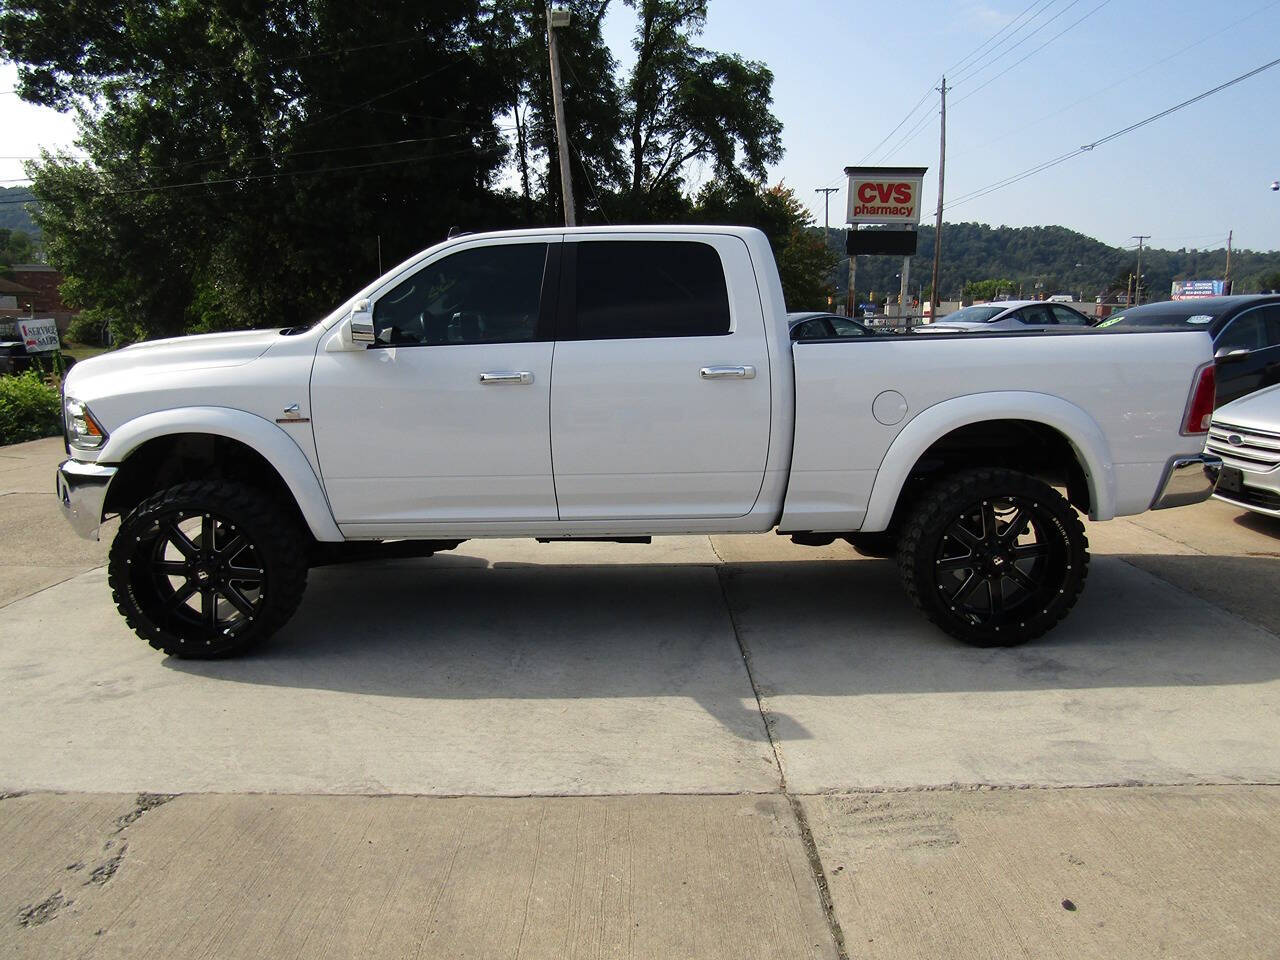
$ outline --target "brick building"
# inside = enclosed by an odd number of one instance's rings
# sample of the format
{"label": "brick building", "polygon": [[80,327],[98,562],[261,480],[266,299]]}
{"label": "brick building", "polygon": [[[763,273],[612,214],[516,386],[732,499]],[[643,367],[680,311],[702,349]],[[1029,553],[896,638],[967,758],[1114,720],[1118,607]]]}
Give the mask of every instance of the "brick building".
{"label": "brick building", "polygon": [[14,264],[9,270],[9,278],[0,278],[0,320],[26,316],[54,317],[60,331],[65,332],[70,321],[78,313],[62,302],[58,289],[63,277],[60,272],[45,264]]}

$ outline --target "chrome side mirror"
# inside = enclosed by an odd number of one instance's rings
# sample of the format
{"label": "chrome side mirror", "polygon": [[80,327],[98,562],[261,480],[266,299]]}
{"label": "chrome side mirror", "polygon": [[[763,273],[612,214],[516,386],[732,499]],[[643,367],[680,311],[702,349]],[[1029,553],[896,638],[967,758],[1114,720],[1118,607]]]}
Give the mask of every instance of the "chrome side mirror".
{"label": "chrome side mirror", "polygon": [[1247,348],[1237,347],[1238,348],[1226,347],[1221,347],[1216,350],[1214,356],[1215,361],[1222,363],[1232,362],[1241,360],[1248,356],[1250,352]]}
{"label": "chrome side mirror", "polygon": [[375,342],[372,308],[369,299],[363,299],[356,302],[350,318],[351,339],[353,343],[371,343]]}
{"label": "chrome side mirror", "polygon": [[361,352],[368,349],[369,344],[375,343],[373,318],[370,303],[366,298],[356,302],[351,313],[339,323],[325,345],[325,352]]}

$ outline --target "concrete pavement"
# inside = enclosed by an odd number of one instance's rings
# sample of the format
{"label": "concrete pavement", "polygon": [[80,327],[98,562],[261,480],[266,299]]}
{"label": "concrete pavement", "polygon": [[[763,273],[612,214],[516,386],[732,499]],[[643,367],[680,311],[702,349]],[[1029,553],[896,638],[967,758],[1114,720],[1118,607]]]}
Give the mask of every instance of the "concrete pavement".
{"label": "concrete pavement", "polygon": [[908,607],[889,563],[860,559],[844,545],[802,549],[777,536],[664,539],[650,546],[477,541],[432,559],[314,570],[299,617],[254,656],[209,664],[166,659],[128,632],[110,605],[100,565],[106,547],[75,541],[58,516],[49,477],[61,451],[55,440],[0,451],[0,790],[29,793],[0,800],[0,956],[761,956],[1268,956],[1276,940],[1276,786],[1280,781],[1280,638],[1276,638],[1280,527],[1216,503],[1089,526],[1096,558],[1082,604],[1056,632],[1022,649],[982,651],[953,644]]}

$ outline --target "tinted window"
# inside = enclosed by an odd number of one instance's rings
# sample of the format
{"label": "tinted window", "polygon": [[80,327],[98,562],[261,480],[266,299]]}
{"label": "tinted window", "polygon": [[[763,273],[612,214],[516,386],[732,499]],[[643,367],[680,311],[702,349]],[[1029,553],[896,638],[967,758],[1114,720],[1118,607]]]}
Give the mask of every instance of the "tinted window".
{"label": "tinted window", "polygon": [[989,322],[1009,308],[1007,306],[995,305],[970,305],[939,319],[949,322]]}
{"label": "tinted window", "polygon": [[1018,319],[1022,322],[1031,325],[1054,325],[1056,321],[1049,308],[1042,305],[1028,306],[1019,312]]}
{"label": "tinted window", "polygon": [[833,317],[828,320],[832,326],[835,335],[839,337],[858,336],[864,335],[868,332],[866,328],[856,322],[843,318]]}
{"label": "tinted window", "polygon": [[1203,327],[1211,324],[1222,311],[1220,306],[1192,301],[1170,301],[1128,308],[1119,314],[1114,314],[1099,324],[1099,328],[1138,329],[1181,329]]}
{"label": "tinted window", "polygon": [[452,254],[420,270],[378,299],[373,310],[376,341],[386,345],[425,345],[514,342],[535,340],[547,250],[546,243],[483,246]]}
{"label": "tinted window", "polygon": [[821,318],[814,318],[798,323],[792,328],[791,337],[793,341],[820,339],[826,339],[832,335],[825,319]]}
{"label": "tinted window", "polygon": [[717,251],[707,243],[683,241],[594,241],[575,244],[577,255],[574,315],[578,339],[605,339],[727,335],[730,325],[728,294],[722,265]]}
{"label": "tinted window", "polygon": [[1258,350],[1270,345],[1268,326],[1275,326],[1267,323],[1267,309],[1258,309],[1244,313],[1230,322],[1216,341],[1216,348]]}
{"label": "tinted window", "polygon": [[1087,324],[1086,320],[1082,315],[1071,309],[1059,306],[1054,306],[1050,308],[1058,324],[1063,325],[1073,325],[1082,326]]}

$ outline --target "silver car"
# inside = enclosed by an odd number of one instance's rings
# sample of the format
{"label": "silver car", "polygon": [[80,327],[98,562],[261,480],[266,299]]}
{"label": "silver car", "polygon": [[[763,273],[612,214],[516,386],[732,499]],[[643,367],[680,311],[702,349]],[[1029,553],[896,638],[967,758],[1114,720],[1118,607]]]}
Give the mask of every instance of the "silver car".
{"label": "silver car", "polygon": [[1235,400],[1217,408],[1213,415],[1206,450],[1223,460],[1213,496],[1233,505],[1273,517],[1280,517],[1280,384]]}
{"label": "silver car", "polygon": [[1081,328],[1090,326],[1090,321],[1081,313],[1060,303],[1021,300],[971,305],[941,318],[935,323],[925,324],[914,328],[916,333],[953,333],[983,331],[1013,331],[1035,329],[1055,330],[1073,327]]}

